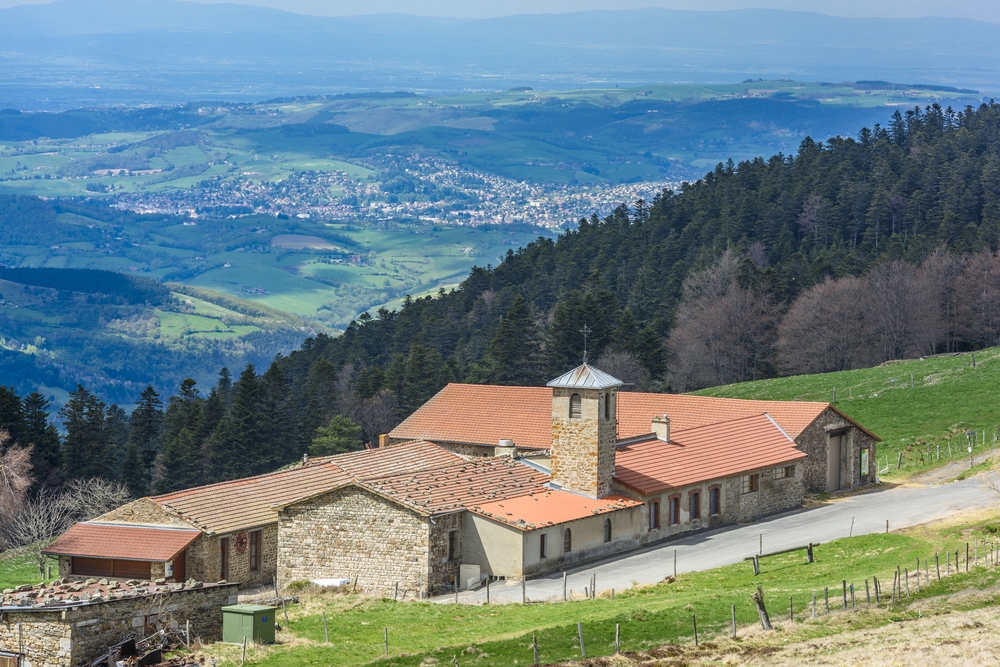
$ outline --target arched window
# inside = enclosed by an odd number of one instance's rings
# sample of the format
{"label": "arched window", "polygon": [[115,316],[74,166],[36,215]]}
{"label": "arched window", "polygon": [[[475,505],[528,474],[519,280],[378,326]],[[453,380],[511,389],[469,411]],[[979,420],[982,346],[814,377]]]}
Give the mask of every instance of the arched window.
{"label": "arched window", "polygon": [[609,518],[604,521],[604,542],[607,543],[611,541],[612,533],[612,528],[610,519]]}
{"label": "arched window", "polygon": [[579,419],[582,415],[582,400],[579,394],[575,393],[571,395],[570,400],[569,417],[572,419]]}
{"label": "arched window", "polygon": [[604,417],[606,421],[610,421],[611,416],[610,397],[610,393],[606,393],[604,397]]}
{"label": "arched window", "polygon": [[564,543],[563,545],[564,549],[564,553],[569,553],[572,549],[572,539],[571,530],[567,528],[564,533]]}

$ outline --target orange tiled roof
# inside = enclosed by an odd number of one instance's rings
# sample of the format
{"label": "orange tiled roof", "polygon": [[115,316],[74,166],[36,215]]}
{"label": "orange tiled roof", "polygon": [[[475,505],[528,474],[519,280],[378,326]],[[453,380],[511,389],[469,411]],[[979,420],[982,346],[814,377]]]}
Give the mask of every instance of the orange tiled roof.
{"label": "orange tiled roof", "polygon": [[176,514],[199,529],[212,534],[223,534],[270,524],[277,520],[275,506],[341,485],[355,479],[363,480],[386,475],[437,469],[465,461],[460,457],[430,442],[414,442],[399,447],[365,450],[312,460],[307,464],[268,474],[184,490],[150,498],[154,502]]}
{"label": "orange tiled roof", "polygon": [[619,495],[614,495],[599,499],[590,499],[566,491],[548,489],[529,495],[468,506],[468,510],[498,522],[508,524],[523,531],[529,531],[588,517],[631,508],[644,503]]}
{"label": "orange tiled roof", "polygon": [[615,480],[644,494],[656,493],[668,489],[726,477],[758,469],[790,463],[806,458],[806,454],[796,448],[795,444],[764,414],[753,416],[672,433],[670,443],[654,439],[619,446],[616,451]]}
{"label": "orange tiled roof", "polygon": [[[389,436],[398,439],[426,439],[431,441],[496,445],[500,439],[512,439],[519,447],[548,449],[551,445],[551,390],[544,387],[519,387],[476,385],[452,383],[448,385],[392,431]],[[651,418],[666,413],[670,417],[672,430],[679,431],[768,412],[792,438],[797,438],[830,404],[820,402],[747,400],[673,394],[620,392],[617,409],[619,438],[624,439],[651,432]]]}
{"label": "orange tiled roof", "polygon": [[470,461],[440,469],[423,471],[363,481],[359,484],[428,515],[464,509],[466,505],[482,503],[500,499],[506,499],[541,491],[549,476],[528,466],[509,459],[491,457]]}
{"label": "orange tiled roof", "polygon": [[165,562],[171,560],[202,535],[201,531],[191,529],[165,528],[145,526],[83,522],[74,525],[45,549],[43,553],[54,555]]}

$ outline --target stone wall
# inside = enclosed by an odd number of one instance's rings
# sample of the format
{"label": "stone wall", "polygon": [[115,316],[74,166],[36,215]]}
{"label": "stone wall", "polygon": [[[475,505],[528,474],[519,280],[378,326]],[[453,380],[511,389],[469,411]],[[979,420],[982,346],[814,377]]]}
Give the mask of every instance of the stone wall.
{"label": "stone wall", "polygon": [[175,515],[167,511],[146,497],[122,506],[95,519],[92,521],[143,524],[166,525],[188,528],[194,527]]}
{"label": "stone wall", "polygon": [[210,585],[194,589],[108,601],[64,609],[47,609],[24,611],[5,611],[0,622],[0,650],[24,654],[21,667],[74,667],[94,659],[130,633],[142,637],[163,628],[180,629],[190,620],[193,635],[208,643],[221,640],[222,618],[221,607],[237,602],[237,585]]}
{"label": "stone wall", "polygon": [[[803,468],[803,481],[806,492],[814,493],[826,491],[827,475],[827,462],[830,434],[847,432],[848,445],[842,452],[842,488],[849,489],[873,483],[875,475],[876,440],[860,429],[832,408],[828,408],[796,438],[797,447],[808,455],[808,459],[800,464]],[[870,448],[869,457],[869,469],[866,476],[860,469],[860,453],[862,448]]]}
{"label": "stone wall", "polygon": [[[357,578],[359,588],[373,594],[390,592],[397,581],[402,589],[413,591],[428,583],[432,547],[431,524],[426,517],[359,487],[350,485],[289,506],[279,513],[278,542],[278,578],[283,583],[321,578]],[[433,549],[440,560],[441,536],[439,531],[433,539]],[[444,531],[444,556],[447,557],[447,531]]]}
{"label": "stone wall", "polygon": [[[215,541],[216,547],[215,563],[217,573],[220,554],[218,542],[221,537],[230,537],[229,580],[245,585],[268,584],[272,582],[277,570],[277,553],[278,527],[276,523],[259,528],[261,534],[260,551],[260,562],[258,570],[250,571],[250,553],[249,540],[251,531],[244,531],[216,537]],[[237,547],[239,539],[241,533],[246,536],[246,550],[241,554]]]}
{"label": "stone wall", "polygon": [[[463,512],[456,512],[448,515],[434,517],[434,523],[429,525],[429,547],[428,578],[431,593],[444,587],[454,586],[455,576],[459,575],[459,567],[462,561],[463,549]],[[455,531],[456,539],[454,557],[449,560],[449,534]]]}
{"label": "stone wall", "polygon": [[[552,419],[551,477],[553,482],[565,489],[593,497],[603,497],[611,493],[614,468],[616,438],[616,392],[613,388],[606,391],[578,389],[553,388]],[[581,395],[581,414],[579,418],[570,418],[570,399],[573,394]],[[610,419],[604,419],[603,403],[605,394],[609,394],[611,401]]]}

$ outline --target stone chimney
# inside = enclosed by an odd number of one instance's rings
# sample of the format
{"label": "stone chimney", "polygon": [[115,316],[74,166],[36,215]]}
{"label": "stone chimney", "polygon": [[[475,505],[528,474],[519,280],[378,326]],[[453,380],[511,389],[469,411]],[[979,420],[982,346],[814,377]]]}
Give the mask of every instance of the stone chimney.
{"label": "stone chimney", "polygon": [[670,442],[670,420],[668,415],[664,414],[661,416],[657,416],[652,419],[652,431],[660,441]]}

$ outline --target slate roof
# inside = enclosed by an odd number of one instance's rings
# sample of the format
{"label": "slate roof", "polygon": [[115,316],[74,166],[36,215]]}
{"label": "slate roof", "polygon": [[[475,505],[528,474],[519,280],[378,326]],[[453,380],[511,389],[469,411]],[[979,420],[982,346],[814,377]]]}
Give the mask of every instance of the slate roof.
{"label": "slate roof", "polygon": [[616,450],[615,480],[643,494],[648,494],[771,467],[793,463],[808,458],[766,413],[752,416],[671,433],[670,443],[653,438],[620,446]]}
{"label": "slate roof", "polygon": [[[519,448],[549,449],[552,438],[552,396],[550,388],[477,385],[453,383],[447,386],[389,433],[393,439],[422,439],[444,442],[496,445],[500,439],[512,439]],[[652,417],[666,413],[670,418],[672,431],[676,432],[724,421],[768,413],[792,438],[796,438],[827,409],[832,409],[873,437],[878,437],[828,403],[797,401],[767,401],[706,397],[694,395],[619,392],[617,403],[618,433],[620,440],[650,433]]]}
{"label": "slate roof", "polygon": [[609,374],[585,363],[546,384],[547,387],[594,389],[603,389],[622,386],[623,382]]}
{"label": "slate roof", "polygon": [[430,442],[415,442],[390,448],[366,450],[310,460],[307,464],[264,475],[199,487],[153,497],[151,501],[176,514],[195,527],[211,534],[224,534],[274,523],[277,519],[275,507],[298,498],[326,490],[354,480],[365,480],[387,475],[437,469],[465,461],[460,457]]}
{"label": "slate roof", "polygon": [[588,517],[636,507],[644,503],[619,495],[614,495],[599,499],[585,498],[576,494],[559,490],[548,489],[533,494],[468,506],[469,511],[524,531],[529,531]]}
{"label": "slate roof", "polygon": [[42,553],[63,556],[77,556],[126,560],[166,562],[171,560],[202,535],[201,531],[192,529],[170,528],[90,522],[82,522],[76,524],[46,548]]}

